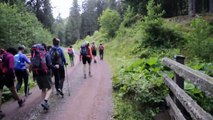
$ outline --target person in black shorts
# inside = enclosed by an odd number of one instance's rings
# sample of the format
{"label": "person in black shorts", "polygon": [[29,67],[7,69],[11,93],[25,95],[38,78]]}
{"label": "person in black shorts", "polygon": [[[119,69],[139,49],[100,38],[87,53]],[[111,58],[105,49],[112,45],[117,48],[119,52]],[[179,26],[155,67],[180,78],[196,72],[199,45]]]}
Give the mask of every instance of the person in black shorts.
{"label": "person in black shorts", "polygon": [[92,48],[92,54],[94,59],[94,63],[97,63],[96,57],[97,55],[97,48],[95,44],[95,42],[93,42],[92,45],[91,50]]}
{"label": "person in black shorts", "polygon": [[91,65],[92,55],[92,51],[89,45],[89,42],[84,42],[86,43],[82,45],[80,51],[80,61],[82,61],[84,66],[83,67],[84,78],[86,79],[86,63],[90,64],[89,65],[89,76],[91,77],[92,76],[91,73]]}
{"label": "person in black shorts", "polygon": [[2,49],[0,51],[1,62],[0,65],[1,63],[0,72],[0,77],[1,75],[0,80],[0,119],[1,119],[6,115],[2,112],[1,108],[2,100],[1,101],[2,95],[2,93],[4,85],[10,90],[13,96],[18,102],[19,106],[21,107],[25,101],[25,99],[21,99],[18,95],[16,91],[16,89],[14,83],[15,79],[14,66],[14,57],[15,53],[16,49],[12,48],[8,48],[7,51],[6,51]]}

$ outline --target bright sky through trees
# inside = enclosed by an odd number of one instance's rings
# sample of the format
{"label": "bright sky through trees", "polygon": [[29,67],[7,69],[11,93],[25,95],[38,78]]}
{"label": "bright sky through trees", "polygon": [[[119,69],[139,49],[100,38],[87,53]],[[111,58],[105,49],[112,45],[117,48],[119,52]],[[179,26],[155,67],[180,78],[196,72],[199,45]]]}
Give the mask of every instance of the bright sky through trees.
{"label": "bright sky through trees", "polygon": [[[72,4],[73,0],[51,0],[51,4],[53,8],[53,15],[55,19],[58,15],[60,13],[62,18],[65,18],[69,16],[69,10]],[[80,3],[81,4],[83,0],[78,0],[79,4],[79,8],[80,7]]]}

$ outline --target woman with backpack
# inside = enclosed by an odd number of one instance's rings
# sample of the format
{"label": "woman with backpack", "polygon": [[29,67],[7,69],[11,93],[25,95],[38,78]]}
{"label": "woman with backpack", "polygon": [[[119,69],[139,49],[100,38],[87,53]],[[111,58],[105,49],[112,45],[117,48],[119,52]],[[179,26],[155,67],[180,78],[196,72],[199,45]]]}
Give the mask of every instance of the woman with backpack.
{"label": "woman with backpack", "polygon": [[72,66],[74,66],[74,58],[75,54],[74,49],[72,46],[72,45],[68,48],[68,52],[67,50],[70,60],[71,67]]}
{"label": "woman with backpack", "polygon": [[29,91],[29,83],[28,85],[29,79],[29,73],[27,68],[26,63],[29,65],[31,64],[30,59],[24,54],[25,46],[22,45],[18,46],[18,53],[14,56],[15,62],[15,67],[14,65],[15,72],[15,76],[16,74],[17,80],[18,82],[16,86],[17,91],[18,93],[21,88],[23,82],[24,80],[24,89],[25,95],[26,97],[31,94]]}
{"label": "woman with backpack", "polygon": [[82,45],[80,51],[80,61],[82,61],[84,66],[83,67],[84,79],[86,79],[86,63],[88,63],[89,67],[88,66],[89,70],[89,76],[92,77],[91,72],[91,65],[92,55],[92,51],[89,45],[89,42],[86,41],[85,44]]}

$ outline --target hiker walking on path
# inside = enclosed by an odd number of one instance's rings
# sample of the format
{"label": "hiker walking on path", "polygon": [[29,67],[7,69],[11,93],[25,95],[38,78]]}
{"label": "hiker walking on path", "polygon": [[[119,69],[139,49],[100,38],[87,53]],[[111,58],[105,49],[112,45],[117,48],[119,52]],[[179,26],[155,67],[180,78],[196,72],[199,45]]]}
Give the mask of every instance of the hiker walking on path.
{"label": "hiker walking on path", "polygon": [[39,87],[42,91],[42,99],[44,99],[44,100],[41,104],[44,110],[48,110],[49,108],[48,100],[51,95],[52,91],[52,82],[50,72],[51,69],[55,67],[52,64],[50,56],[46,51],[47,49],[45,44],[36,44],[32,46],[31,55],[32,66],[31,64],[32,69],[34,78],[36,81]]}
{"label": "hiker walking on path", "polygon": [[70,60],[71,67],[72,66],[74,66],[74,62],[75,52],[73,46],[72,48],[72,44],[68,49],[68,53]]}
{"label": "hiker walking on path", "polygon": [[64,65],[67,65],[63,50],[62,49],[59,45],[60,44],[60,40],[57,38],[53,38],[53,46],[50,51],[51,61],[52,59],[52,64],[55,66],[53,70],[53,74],[55,78],[55,86],[57,93],[59,93],[62,97],[64,96],[63,89],[63,85],[65,78],[65,70]]}
{"label": "hiker walking on path", "polygon": [[94,59],[94,63],[97,63],[97,58],[96,60],[97,52],[97,48],[95,44],[95,42],[93,42],[92,45],[91,50],[92,48],[92,54]]}
{"label": "hiker walking on path", "polygon": [[92,51],[89,45],[89,42],[86,41],[85,44],[82,45],[80,51],[80,61],[84,62],[83,63],[83,67],[84,79],[86,79],[86,63],[88,63],[89,67],[88,66],[89,76],[92,77],[91,72],[91,65],[92,55]]}
{"label": "hiker walking on path", "polygon": [[25,51],[25,46],[21,45],[18,48],[18,53],[14,56],[15,62],[15,67],[14,65],[15,72],[15,76],[16,74],[17,80],[18,82],[16,86],[17,91],[18,93],[21,88],[23,80],[24,82],[24,90],[25,96],[27,96],[31,94],[30,92],[29,94],[29,83],[28,85],[29,79],[29,73],[26,66],[26,63],[30,65],[30,61],[24,53],[23,55],[24,49]]}
{"label": "hiker walking on path", "polygon": [[14,48],[11,48],[7,49],[7,51],[3,51],[5,50],[1,49],[0,54],[0,77],[1,75],[0,80],[0,119],[1,119],[6,115],[2,112],[1,107],[2,101],[1,97],[2,99],[2,93],[4,85],[8,87],[11,92],[13,96],[18,102],[19,106],[21,107],[25,101],[25,100],[20,98],[17,93],[16,90],[15,86],[14,85],[15,78],[14,67],[14,57],[12,53],[13,53],[15,49]]}
{"label": "hiker walking on path", "polygon": [[103,60],[104,52],[104,47],[102,43],[99,45],[99,50],[100,60]]}

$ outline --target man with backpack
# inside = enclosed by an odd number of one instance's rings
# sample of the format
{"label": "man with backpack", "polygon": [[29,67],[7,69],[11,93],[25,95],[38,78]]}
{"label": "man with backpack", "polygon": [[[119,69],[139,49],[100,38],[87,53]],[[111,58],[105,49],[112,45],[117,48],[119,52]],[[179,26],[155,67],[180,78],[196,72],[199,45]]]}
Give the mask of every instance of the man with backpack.
{"label": "man with backpack", "polygon": [[49,110],[49,107],[48,100],[52,92],[52,82],[50,72],[51,69],[55,67],[52,64],[50,56],[47,51],[46,46],[45,44],[36,44],[32,46],[31,53],[31,67],[33,74],[33,76],[37,83],[39,87],[42,91],[42,99],[44,99],[44,100],[41,104],[44,110]]}
{"label": "man with backpack", "polygon": [[72,46],[72,44],[68,49],[68,53],[70,60],[71,66],[74,66],[74,58],[75,54],[74,49]]}
{"label": "man with backpack", "polygon": [[20,98],[17,93],[16,90],[15,86],[14,85],[15,78],[14,67],[14,57],[12,53],[16,50],[13,48],[8,48],[10,49],[6,49],[8,50],[6,51],[2,49],[0,51],[0,77],[1,75],[0,80],[0,119],[1,119],[6,115],[2,112],[1,108],[2,100],[1,101],[3,89],[4,85],[8,87],[11,92],[13,96],[18,102],[19,106],[21,107],[25,101],[25,100]]}
{"label": "man with backpack", "polygon": [[53,70],[53,74],[55,78],[55,86],[57,93],[59,93],[62,97],[64,96],[63,89],[63,85],[65,78],[65,70],[64,65],[67,65],[63,50],[62,49],[59,45],[60,44],[60,40],[57,38],[53,38],[53,46],[50,51],[50,57],[51,55],[52,64],[56,67]]}
{"label": "man with backpack", "polygon": [[24,88],[25,96],[27,96],[31,94],[30,92],[29,94],[29,84],[28,86],[29,76],[28,71],[25,63],[30,64],[30,61],[24,53],[23,55],[23,53],[25,49],[26,48],[22,45],[21,44],[18,48],[18,55],[17,53],[14,57],[15,61],[15,67],[14,65],[15,72],[15,76],[16,74],[17,80],[18,82],[16,86],[17,92],[21,89],[22,83],[24,79]]}
{"label": "man with backpack", "polygon": [[99,45],[99,51],[100,59],[103,60],[104,51],[104,47],[102,43]]}
{"label": "man with backpack", "polygon": [[97,63],[96,57],[97,53],[97,49],[95,43],[96,42],[92,42],[92,48],[91,46],[92,50],[92,54],[94,59],[94,63]]}
{"label": "man with backpack", "polygon": [[86,41],[85,44],[82,45],[80,51],[80,61],[82,61],[84,66],[83,67],[84,79],[86,79],[86,63],[90,64],[89,65],[89,76],[92,77],[91,72],[91,65],[92,55],[92,51],[89,45],[89,42]]}

